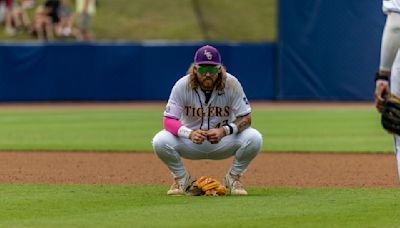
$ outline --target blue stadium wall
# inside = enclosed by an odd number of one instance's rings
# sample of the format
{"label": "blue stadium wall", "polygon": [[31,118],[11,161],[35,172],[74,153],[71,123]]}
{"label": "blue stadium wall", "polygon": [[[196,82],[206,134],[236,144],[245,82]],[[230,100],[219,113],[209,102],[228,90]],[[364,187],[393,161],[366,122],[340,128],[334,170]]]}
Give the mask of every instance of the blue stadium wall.
{"label": "blue stadium wall", "polygon": [[[224,64],[230,73],[234,74],[241,82],[250,100],[301,100],[372,101],[374,88],[373,75],[378,68],[380,41],[385,19],[381,11],[381,1],[337,0],[279,0],[279,37],[277,43],[259,43],[255,44],[233,43],[210,43],[219,49],[222,55]],[[145,43],[50,43],[46,44],[40,43],[0,43],[0,101],[69,101],[166,100],[175,81],[186,73],[187,69],[192,61],[195,50],[205,43]]]}
{"label": "blue stadium wall", "polygon": [[[84,101],[163,100],[167,100],[171,89],[177,79],[185,75],[187,70],[192,62],[195,51],[204,43],[177,44],[167,43],[101,43],[91,44],[69,43],[55,43],[43,44],[39,43],[27,44],[7,44],[0,44],[0,101]],[[274,81],[276,73],[275,65],[276,53],[275,44],[242,44],[212,43],[220,50],[224,64],[229,72],[237,77],[241,82],[249,99],[274,99],[275,93]]]}
{"label": "blue stadium wall", "polygon": [[294,0],[279,0],[279,30],[278,53],[279,63],[277,79],[277,91],[276,98],[282,100],[372,100],[375,84],[372,77],[379,67],[380,43],[385,19],[382,10],[382,0],[363,1],[357,0],[308,0],[304,1]]}

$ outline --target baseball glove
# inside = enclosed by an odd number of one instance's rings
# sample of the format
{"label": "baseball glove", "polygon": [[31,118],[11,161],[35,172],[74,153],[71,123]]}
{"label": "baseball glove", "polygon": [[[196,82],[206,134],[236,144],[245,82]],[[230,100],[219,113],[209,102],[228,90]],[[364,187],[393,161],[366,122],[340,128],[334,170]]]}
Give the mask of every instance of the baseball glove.
{"label": "baseball glove", "polygon": [[222,185],[215,179],[211,177],[207,176],[202,176],[194,181],[187,187],[186,192],[187,195],[195,196],[199,196],[203,195],[208,196],[222,196],[226,194],[226,188]]}
{"label": "baseball glove", "polygon": [[386,129],[388,132],[400,135],[400,98],[392,94],[390,94],[386,96],[385,101],[382,112],[381,119],[381,123],[384,129]]}

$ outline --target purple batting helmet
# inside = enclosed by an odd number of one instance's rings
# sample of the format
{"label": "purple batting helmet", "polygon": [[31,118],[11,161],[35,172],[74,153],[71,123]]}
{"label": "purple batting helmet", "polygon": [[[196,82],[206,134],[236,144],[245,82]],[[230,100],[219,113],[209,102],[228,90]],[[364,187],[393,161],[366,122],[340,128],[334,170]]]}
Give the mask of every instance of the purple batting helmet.
{"label": "purple batting helmet", "polygon": [[198,49],[194,57],[194,63],[197,64],[201,64],[220,65],[221,63],[221,58],[220,54],[217,49],[209,45],[207,45]]}

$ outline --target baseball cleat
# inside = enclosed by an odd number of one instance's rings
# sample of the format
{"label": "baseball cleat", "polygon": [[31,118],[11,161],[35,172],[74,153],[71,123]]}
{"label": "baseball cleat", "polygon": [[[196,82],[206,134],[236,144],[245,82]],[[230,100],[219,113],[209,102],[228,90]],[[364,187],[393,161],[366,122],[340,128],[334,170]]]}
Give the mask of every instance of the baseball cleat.
{"label": "baseball cleat", "polygon": [[176,196],[186,195],[185,194],[185,192],[187,187],[190,183],[191,177],[187,172],[183,177],[175,178],[174,177],[174,182],[171,186],[169,190],[167,191],[167,195]]}
{"label": "baseball cleat", "polygon": [[247,191],[244,188],[241,182],[240,181],[240,175],[232,175],[228,173],[225,177],[224,179],[225,183],[225,185],[228,190],[227,192],[231,194],[232,195],[248,195]]}

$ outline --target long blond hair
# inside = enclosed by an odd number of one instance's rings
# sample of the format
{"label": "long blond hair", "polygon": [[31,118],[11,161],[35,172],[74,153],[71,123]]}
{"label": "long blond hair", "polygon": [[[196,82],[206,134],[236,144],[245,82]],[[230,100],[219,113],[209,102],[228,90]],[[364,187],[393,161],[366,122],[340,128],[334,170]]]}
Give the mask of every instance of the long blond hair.
{"label": "long blond hair", "polygon": [[[214,87],[219,91],[223,91],[225,87],[226,81],[226,70],[224,66],[222,64],[220,67],[220,72],[218,73],[218,77],[215,83]],[[196,89],[198,86],[199,88],[199,82],[196,75],[194,71],[195,65],[196,64],[192,63],[187,72],[190,76],[189,81],[189,85],[191,89]]]}

